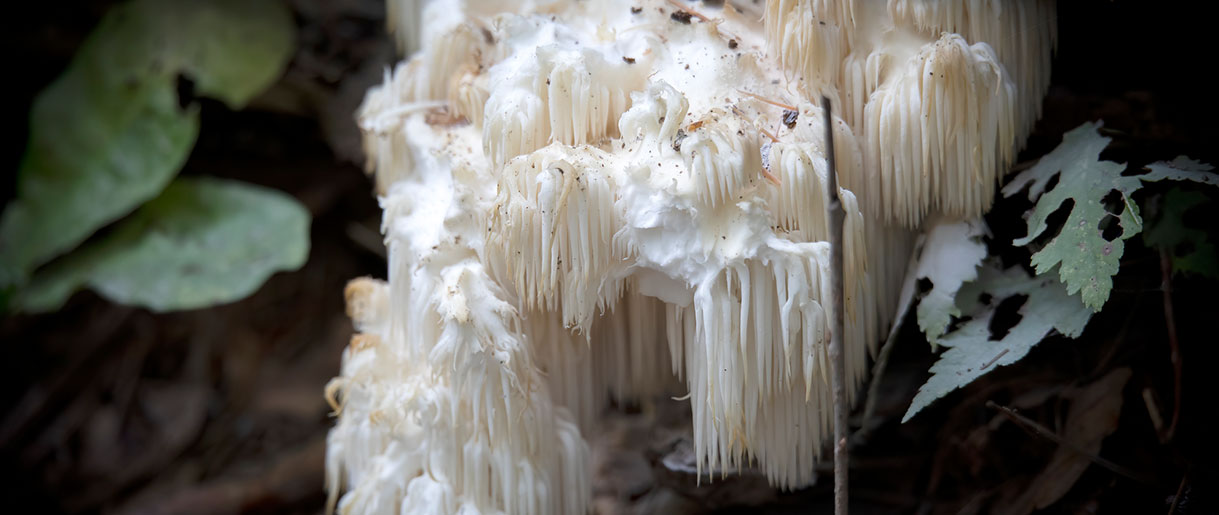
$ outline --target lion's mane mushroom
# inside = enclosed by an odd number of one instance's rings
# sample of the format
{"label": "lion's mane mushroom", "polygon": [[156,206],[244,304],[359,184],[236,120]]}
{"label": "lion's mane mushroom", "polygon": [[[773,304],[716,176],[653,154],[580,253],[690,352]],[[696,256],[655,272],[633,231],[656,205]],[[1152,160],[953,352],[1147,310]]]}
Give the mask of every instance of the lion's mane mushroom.
{"label": "lion's mane mushroom", "polygon": [[[326,391],[340,417],[327,442],[327,487],[344,513],[581,513],[590,497],[586,436],[607,399],[689,394],[693,415],[693,441],[699,472],[717,475],[756,464],[777,487],[810,485],[830,420],[827,349],[830,338],[844,338],[850,392],[863,382],[867,357],[892,319],[914,232],[929,212],[972,217],[988,207],[994,186],[1036,118],[1053,41],[1053,2],[1012,0],[847,2],[770,0],[763,23],[733,7],[646,1],[635,7],[608,0],[524,2],[502,9],[488,1],[424,2],[392,1],[391,22],[417,51],[369,92],[359,113],[370,171],[375,171],[389,258],[388,281],[356,280],[348,287],[348,307],[358,332],[344,354],[342,373]],[[834,298],[826,208],[831,194],[821,95],[841,106],[831,121],[844,217],[842,303]],[[845,335],[828,330],[842,305]]]}
{"label": "lion's mane mushroom", "polygon": [[771,52],[814,102],[823,95],[835,99],[863,148],[865,174],[842,173],[844,187],[877,199],[869,203],[871,215],[914,229],[931,212],[962,217],[976,216],[989,208],[997,184],[1040,113],[1041,100],[1048,87],[1050,56],[1057,35],[1054,0],[902,0],[876,1],[774,0],[767,2],[766,33]]}

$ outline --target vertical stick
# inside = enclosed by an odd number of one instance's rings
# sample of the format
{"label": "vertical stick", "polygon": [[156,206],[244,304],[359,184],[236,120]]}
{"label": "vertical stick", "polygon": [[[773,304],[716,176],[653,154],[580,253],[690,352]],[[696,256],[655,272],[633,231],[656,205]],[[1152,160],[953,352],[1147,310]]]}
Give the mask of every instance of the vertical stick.
{"label": "vertical stick", "polygon": [[830,203],[827,214],[830,222],[830,240],[832,251],[832,275],[834,282],[834,313],[829,350],[831,373],[834,421],[833,425],[834,439],[834,502],[836,515],[846,515],[848,511],[848,468],[849,458],[847,446],[849,428],[847,422],[848,409],[846,392],[844,338],[844,314],[845,306],[843,292],[843,230],[845,213],[839,197],[830,100],[822,96],[829,173]]}
{"label": "vertical stick", "polygon": [[1167,250],[1160,250],[1161,260],[1163,303],[1171,353],[1170,357],[1174,372],[1174,397],[1172,417],[1168,428],[1162,437],[1165,442],[1173,438],[1180,416],[1182,389],[1182,366],[1172,300],[1172,267],[1171,256]]}

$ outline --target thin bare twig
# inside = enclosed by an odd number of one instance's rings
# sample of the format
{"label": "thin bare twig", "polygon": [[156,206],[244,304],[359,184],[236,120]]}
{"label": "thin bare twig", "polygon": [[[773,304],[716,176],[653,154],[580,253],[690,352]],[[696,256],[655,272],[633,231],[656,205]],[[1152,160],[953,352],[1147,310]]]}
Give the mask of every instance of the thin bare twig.
{"label": "thin bare twig", "polygon": [[1013,409],[988,400],[985,405],[989,408],[995,409],[1021,427],[1058,444],[1083,456],[1095,463],[1113,472],[1138,482],[1151,485],[1155,484],[1154,480],[1099,456],[1085,449],[1073,442],[1065,439],[1039,423],[1020,414]]}
{"label": "thin bare twig", "polygon": [[1180,414],[1182,387],[1182,368],[1177,331],[1175,323],[1172,299],[1172,270],[1171,255],[1163,248],[1160,252],[1161,260],[1163,303],[1169,342],[1171,352],[1170,356],[1174,374],[1174,391],[1173,412],[1170,424],[1164,436],[1164,441],[1170,441],[1175,433]]}
{"label": "thin bare twig", "polygon": [[1156,432],[1162,443],[1168,443],[1164,441],[1165,429],[1162,416],[1155,398],[1154,392],[1151,387],[1145,387],[1142,391],[1142,397],[1151,422]]}
{"label": "thin bare twig", "polygon": [[739,92],[763,102],[778,107],[792,111],[800,111],[797,107],[777,101],[769,99],[760,95],[738,88]]}
{"label": "thin bare twig", "polygon": [[[741,38],[730,32],[718,28],[725,20],[722,18],[711,18],[697,11],[690,7],[683,5],[676,0],[665,0],[679,11],[684,12],[701,21],[701,22],[708,23],[714,27],[716,32],[720,39],[728,42],[735,41],[740,42]],[[730,48],[734,48],[730,44]]]}
{"label": "thin bare twig", "polygon": [[767,136],[773,142],[780,142],[777,136],[765,128],[763,127],[758,127],[759,131],[763,134]]}
{"label": "thin bare twig", "polygon": [[984,364],[979,369],[986,369],[997,361],[1009,352],[1009,349],[1003,349],[1000,353]]}
{"label": "thin bare twig", "polygon": [[669,4],[679,10],[687,13],[693,16],[703,22],[707,22],[712,21],[708,17],[702,14],[691,8],[682,5],[676,0],[667,0]]}
{"label": "thin bare twig", "polygon": [[1168,515],[1172,515],[1178,510],[1176,510],[1179,499],[1183,492],[1187,482],[1188,472],[1186,472],[1183,476],[1177,490],[1171,500],[1169,508]]}
{"label": "thin bare twig", "polygon": [[350,222],[346,228],[346,234],[350,240],[363,249],[384,259],[387,259],[387,251],[381,234],[376,230],[371,228],[367,225],[356,222]]}
{"label": "thin bare twig", "polygon": [[864,409],[859,428],[852,436],[852,445],[860,445],[866,443],[874,428],[872,420],[874,418],[880,389],[880,384],[885,374],[887,367],[902,321],[899,319],[894,321],[890,333],[881,348],[873,366],[872,375],[864,405]]}
{"label": "thin bare twig", "polygon": [[872,421],[874,417],[881,384],[886,371],[889,359],[902,326],[913,301],[913,282],[922,248],[926,237],[921,234],[916,241],[914,250],[908,258],[901,296],[897,312],[894,316],[888,335],[873,365],[872,377],[866,399],[860,430],[856,432],[852,439],[855,446],[865,443],[874,427]]}
{"label": "thin bare twig", "polygon": [[764,178],[776,186],[781,186],[782,184],[780,179],[767,170],[768,169],[762,168],[761,172]]}
{"label": "thin bare twig", "polygon": [[231,513],[247,511],[252,507],[287,506],[314,498],[319,495],[317,485],[321,484],[324,474],[325,438],[317,437],[296,448],[282,452],[273,460],[264,461],[262,466],[246,475],[232,474],[166,492],[159,495],[135,501],[118,509],[118,513],[126,515],[153,513]]}
{"label": "thin bare twig", "polygon": [[829,348],[832,388],[834,421],[833,425],[834,439],[834,502],[836,515],[846,515],[848,511],[848,483],[849,455],[847,445],[849,433],[847,418],[849,409],[846,392],[844,338],[845,334],[843,313],[845,309],[843,293],[843,229],[845,213],[838,193],[830,101],[823,96],[827,157],[829,168],[829,185],[831,200],[829,207],[830,237],[832,253],[832,276],[834,280],[834,298],[835,314],[832,321],[832,331]]}
{"label": "thin bare twig", "polygon": [[30,430],[41,423],[66,402],[65,398],[76,395],[83,386],[96,378],[97,368],[91,366],[98,358],[101,352],[113,342],[112,338],[124,325],[135,311],[125,307],[112,307],[109,311],[98,317],[81,333],[88,335],[74,350],[69,364],[43,386],[31,388],[5,418],[0,426],[0,445],[9,445],[25,436]]}
{"label": "thin bare twig", "polygon": [[[777,186],[781,186],[781,180],[776,176],[771,173],[763,161],[764,165],[760,172],[764,178]],[[773,142],[779,142],[778,138],[772,133],[766,129],[755,124],[760,133],[766,136]],[[741,110],[735,106],[731,106],[731,111],[743,121],[748,122],[747,118]],[[690,125],[686,132],[692,132],[698,127],[702,125],[703,121],[698,121]],[[766,152],[766,147],[762,147],[762,151]]]}

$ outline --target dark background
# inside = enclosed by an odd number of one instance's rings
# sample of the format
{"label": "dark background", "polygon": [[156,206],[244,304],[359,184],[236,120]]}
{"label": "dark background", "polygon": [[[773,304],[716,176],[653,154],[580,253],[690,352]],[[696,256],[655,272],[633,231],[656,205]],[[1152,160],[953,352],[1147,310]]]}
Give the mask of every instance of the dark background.
{"label": "dark background", "polygon": [[[2,506],[37,512],[208,513],[320,513],[324,499],[322,472],[325,433],[333,422],[320,392],[339,369],[339,355],[352,330],[343,310],[342,287],[351,277],[386,274],[377,229],[380,217],[370,182],[361,174],[359,138],[350,113],[393,58],[392,45],[384,33],[383,4],[375,0],[294,0],[299,44],[286,76],[241,113],[204,98],[200,138],[183,173],[226,176],[281,189],[299,198],[314,216],[310,260],[300,271],[277,274],[254,296],[228,306],[164,315],[111,304],[88,292],[79,293],[58,314],[6,317],[0,326],[0,485]],[[937,403],[904,426],[897,423],[934,358],[908,322],[879,397],[875,433],[855,450],[851,486],[855,513],[949,513],[996,510],[1004,492],[1018,490],[1038,475],[1057,446],[1004,420],[984,402],[1010,403],[1028,392],[1047,391],[1045,400],[1022,413],[1059,431],[1066,408],[1061,393],[1124,366],[1132,369],[1116,431],[1105,440],[1100,455],[1147,478],[1145,483],[1093,465],[1050,513],[1164,513],[1179,490],[1178,513],[1218,513],[1213,408],[1217,308],[1215,281],[1179,276],[1171,284],[1183,366],[1183,393],[1178,431],[1170,442],[1160,442],[1142,394],[1149,390],[1166,418],[1172,411],[1174,371],[1169,358],[1159,255],[1130,239],[1112,298],[1078,341],[1051,337],[1017,365],[1001,369]],[[1183,154],[1211,163],[1216,162],[1215,31],[1203,7],[1155,8],[1149,1],[1065,0],[1059,4],[1059,44],[1043,118],[1018,161],[1027,162],[1057,146],[1062,133],[1088,120],[1103,119],[1114,141],[1103,157],[1137,166]],[[776,495],[748,475],[693,491],[690,478],[666,473],[654,449],[619,449],[620,443],[656,435],[656,424],[631,406],[616,406],[597,440],[596,510],[610,512],[768,511],[793,513],[829,510],[830,478],[803,492]],[[24,148],[28,109],[34,96],[63,70],[76,48],[113,1],[89,0],[80,2],[22,2],[6,7],[4,129],[0,153],[7,170],[16,170]],[[1028,257],[1002,248],[1023,232],[1020,203],[1006,202],[989,217],[996,248],[1010,264]],[[1214,203],[1200,211],[1198,225],[1215,233]],[[0,200],[14,196],[15,176],[10,171],[0,182]],[[1158,184],[1137,198],[1144,200],[1164,190]]]}

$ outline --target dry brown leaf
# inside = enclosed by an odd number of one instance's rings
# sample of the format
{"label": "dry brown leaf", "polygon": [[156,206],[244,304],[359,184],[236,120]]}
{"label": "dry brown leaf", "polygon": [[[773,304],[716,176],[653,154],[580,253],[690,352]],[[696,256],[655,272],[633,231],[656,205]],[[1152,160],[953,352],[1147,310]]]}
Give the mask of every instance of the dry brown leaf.
{"label": "dry brown leaf", "polygon": [[[1122,367],[1114,370],[1095,382],[1064,392],[1063,397],[1072,401],[1061,437],[1093,455],[1099,454],[1104,439],[1115,431],[1118,425],[1123,400],[1122,391],[1131,374],[1131,369]],[[1042,472],[1036,476],[1026,489],[1010,502],[1001,503],[995,512],[1016,515],[1030,514],[1034,509],[1044,509],[1061,499],[1073,486],[1092,463],[1089,457],[1065,446],[1059,446]]]}

